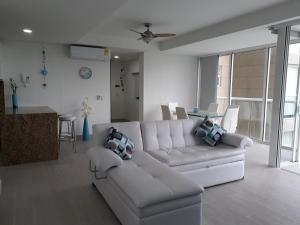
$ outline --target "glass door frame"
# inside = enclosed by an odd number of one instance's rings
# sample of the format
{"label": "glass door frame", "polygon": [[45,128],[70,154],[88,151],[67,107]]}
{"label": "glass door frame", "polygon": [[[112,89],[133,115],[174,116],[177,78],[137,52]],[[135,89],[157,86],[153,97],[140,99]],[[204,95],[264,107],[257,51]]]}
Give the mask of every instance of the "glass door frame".
{"label": "glass door frame", "polygon": [[269,154],[269,159],[268,166],[273,167],[280,168],[281,162],[282,137],[283,131],[284,110],[286,87],[287,75],[288,65],[289,51],[290,41],[291,25],[286,24],[282,24],[275,27],[275,26],[270,29],[273,33],[278,35],[277,44],[276,64],[274,84],[274,90],[280,90],[278,91],[274,91],[273,100],[273,106],[277,106],[272,108],[272,120],[270,141]]}
{"label": "glass door frame", "polygon": [[298,71],[298,78],[297,87],[296,106],[295,113],[294,136],[293,150],[292,157],[292,162],[299,162],[300,156],[299,152],[300,150],[300,62],[299,60]]}

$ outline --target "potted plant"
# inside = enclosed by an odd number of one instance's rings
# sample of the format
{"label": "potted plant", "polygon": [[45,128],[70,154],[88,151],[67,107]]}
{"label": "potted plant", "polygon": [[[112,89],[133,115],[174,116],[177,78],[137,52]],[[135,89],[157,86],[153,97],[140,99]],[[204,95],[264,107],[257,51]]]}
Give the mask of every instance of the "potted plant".
{"label": "potted plant", "polygon": [[90,136],[88,122],[88,115],[91,113],[92,109],[89,105],[88,101],[88,97],[85,97],[85,98],[81,105],[82,105],[82,109],[81,110],[83,114],[81,115],[84,117],[83,130],[82,136],[83,140],[84,141],[85,141],[89,140]]}
{"label": "potted plant", "polygon": [[13,94],[12,95],[12,101],[13,109],[17,109],[18,108],[18,104],[17,93],[16,94],[18,86],[17,85],[13,78],[10,78],[9,80],[11,89]]}

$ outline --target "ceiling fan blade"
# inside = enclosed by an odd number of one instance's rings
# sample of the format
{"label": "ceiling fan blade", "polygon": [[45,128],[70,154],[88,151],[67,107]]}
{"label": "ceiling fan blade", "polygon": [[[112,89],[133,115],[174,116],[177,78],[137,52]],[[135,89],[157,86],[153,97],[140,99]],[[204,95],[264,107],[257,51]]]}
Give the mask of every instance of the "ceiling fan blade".
{"label": "ceiling fan blade", "polygon": [[143,33],[132,29],[129,29],[130,31],[143,35]]}
{"label": "ceiling fan blade", "polygon": [[155,34],[152,36],[157,37],[171,37],[176,36],[176,34],[170,33],[158,33],[160,34]]}
{"label": "ceiling fan blade", "polygon": [[136,40],[142,40],[144,38],[142,37],[141,37]]}

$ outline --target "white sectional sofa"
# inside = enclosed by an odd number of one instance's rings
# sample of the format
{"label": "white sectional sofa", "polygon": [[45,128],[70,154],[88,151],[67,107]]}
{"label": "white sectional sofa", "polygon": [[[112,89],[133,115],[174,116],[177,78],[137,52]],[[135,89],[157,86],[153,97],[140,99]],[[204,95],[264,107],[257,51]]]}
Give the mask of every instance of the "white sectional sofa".
{"label": "white sectional sofa", "polygon": [[242,179],[244,176],[245,147],[250,146],[253,144],[252,140],[246,137],[235,134],[225,134],[222,139],[223,142],[214,147],[209,146],[201,139],[193,135],[193,129],[202,121],[190,119],[188,120],[179,120],[148,122],[141,123],[141,128],[144,150],[146,152],[158,160],[166,164],[171,168],[183,174],[195,182],[205,187],[216,185],[236,180]]}
{"label": "white sectional sofa", "polygon": [[[215,147],[210,147],[201,140],[193,135],[193,130],[202,121],[189,119],[190,120],[182,120],[147,122],[133,122],[93,125],[93,137],[97,145],[88,151],[88,156],[90,160],[90,167],[93,183],[103,196],[123,225],[178,225],[182,224],[197,225],[201,224],[201,195],[204,187],[215,185],[240,179],[244,176],[244,147],[252,145],[252,139],[232,134],[227,134],[222,138],[223,142]],[[123,161],[112,151],[102,148],[108,129],[113,126],[128,136],[135,144],[133,159]]]}

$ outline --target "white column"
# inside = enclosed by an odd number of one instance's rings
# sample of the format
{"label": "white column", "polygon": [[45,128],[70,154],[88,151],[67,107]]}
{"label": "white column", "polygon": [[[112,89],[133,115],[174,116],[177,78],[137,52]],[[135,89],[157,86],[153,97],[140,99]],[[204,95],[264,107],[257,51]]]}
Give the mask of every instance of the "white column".
{"label": "white column", "polygon": [[290,26],[283,26],[278,28],[277,52],[276,63],[276,69],[274,83],[272,115],[271,135],[270,140],[269,163],[268,163],[270,167],[274,167],[279,168],[280,166],[281,146],[282,136],[283,122],[284,108],[285,98],[286,82],[288,63],[289,52],[290,34],[290,30],[291,30]]}

